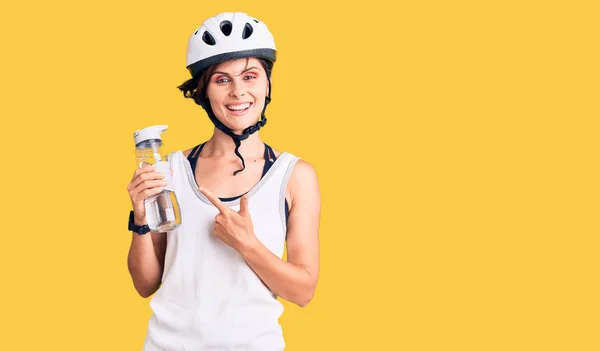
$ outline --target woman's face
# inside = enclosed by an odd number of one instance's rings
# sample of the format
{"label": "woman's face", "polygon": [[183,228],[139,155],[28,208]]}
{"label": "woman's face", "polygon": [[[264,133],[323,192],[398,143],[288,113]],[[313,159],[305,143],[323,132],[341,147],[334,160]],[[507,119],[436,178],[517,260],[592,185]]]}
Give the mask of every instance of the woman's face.
{"label": "woman's face", "polygon": [[210,78],[207,88],[207,95],[215,116],[225,125],[233,131],[240,132],[256,123],[263,109],[268,91],[268,82],[266,73],[260,61],[254,58],[248,59],[244,58],[225,62],[219,65]]}

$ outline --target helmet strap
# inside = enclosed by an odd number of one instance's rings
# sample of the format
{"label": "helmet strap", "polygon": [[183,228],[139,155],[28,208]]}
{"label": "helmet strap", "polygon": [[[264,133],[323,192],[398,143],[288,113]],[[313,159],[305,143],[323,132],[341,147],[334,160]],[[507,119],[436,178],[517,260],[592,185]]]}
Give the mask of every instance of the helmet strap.
{"label": "helmet strap", "polygon": [[265,103],[262,111],[260,120],[255,124],[245,129],[241,135],[237,135],[229,128],[219,121],[217,117],[215,116],[208,100],[201,101],[200,104],[204,109],[212,122],[215,126],[217,128],[232,138],[235,145],[235,149],[234,151],[236,155],[242,161],[242,168],[233,172],[234,176],[245,169],[245,162],[242,156],[239,152],[239,148],[241,145],[241,141],[245,140],[252,134],[258,131],[266,124],[267,120],[265,113],[266,108],[271,100],[271,82],[269,76],[268,78],[269,86],[269,92],[265,99]]}

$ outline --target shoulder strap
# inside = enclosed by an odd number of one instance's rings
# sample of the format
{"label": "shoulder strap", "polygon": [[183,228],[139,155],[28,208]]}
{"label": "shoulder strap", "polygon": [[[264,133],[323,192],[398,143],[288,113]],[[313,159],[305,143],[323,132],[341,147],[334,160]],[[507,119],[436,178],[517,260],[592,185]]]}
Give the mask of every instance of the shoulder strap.
{"label": "shoulder strap", "polygon": [[195,169],[199,153],[201,152],[204,146],[204,142],[196,146],[190,153],[187,158],[190,164],[192,171],[192,173],[195,173]]}

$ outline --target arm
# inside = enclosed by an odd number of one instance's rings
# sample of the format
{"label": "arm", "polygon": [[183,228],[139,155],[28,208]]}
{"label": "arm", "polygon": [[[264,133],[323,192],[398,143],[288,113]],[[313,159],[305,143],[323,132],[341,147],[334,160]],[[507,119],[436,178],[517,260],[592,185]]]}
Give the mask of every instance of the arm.
{"label": "arm", "polygon": [[240,252],[249,265],[269,288],[277,295],[304,308],[313,298],[316,288],[319,272],[319,246],[318,237],[321,205],[320,192],[316,173],[313,167],[307,162],[299,160],[296,165],[288,184],[291,196],[290,212],[288,220],[287,241],[287,262],[276,256],[258,240],[253,240],[244,248]]}
{"label": "arm", "polygon": [[[140,235],[132,232],[132,239],[128,255],[128,269],[133,281],[134,286],[136,290],[142,297],[147,298],[157,291],[160,285],[163,270],[166,247],[166,237],[165,233],[160,233],[150,232],[144,235]],[[136,224],[141,225],[146,223],[136,219]]]}

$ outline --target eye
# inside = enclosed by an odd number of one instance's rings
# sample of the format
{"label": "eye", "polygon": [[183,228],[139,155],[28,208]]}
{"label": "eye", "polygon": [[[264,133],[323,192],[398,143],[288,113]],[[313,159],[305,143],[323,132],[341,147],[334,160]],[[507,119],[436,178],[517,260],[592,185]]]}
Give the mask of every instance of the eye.
{"label": "eye", "polygon": [[256,78],[256,77],[252,75],[248,75],[244,77],[245,80],[252,79]]}
{"label": "eye", "polygon": [[229,79],[224,77],[222,78],[220,78],[216,80],[216,83],[224,83],[229,82]]}

